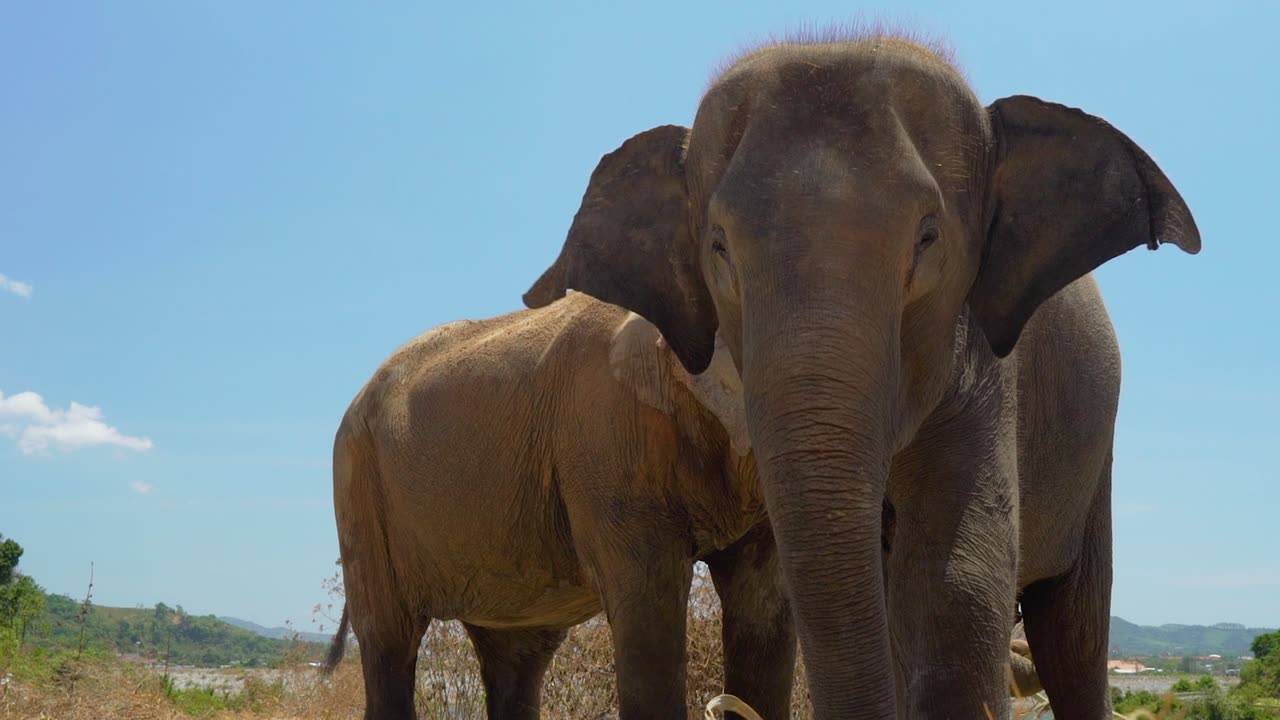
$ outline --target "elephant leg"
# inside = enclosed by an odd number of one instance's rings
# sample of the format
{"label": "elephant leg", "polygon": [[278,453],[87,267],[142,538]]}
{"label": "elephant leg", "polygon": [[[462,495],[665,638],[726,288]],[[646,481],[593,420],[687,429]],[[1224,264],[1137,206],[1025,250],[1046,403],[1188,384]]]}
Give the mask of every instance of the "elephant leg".
{"label": "elephant leg", "polygon": [[770,526],[762,524],[732,546],[706,558],[722,608],[722,634],[724,653],[724,692],[740,697],[765,718],[789,718],[797,643],[794,625],[782,584],[776,548]]}
{"label": "elephant leg", "polygon": [[940,445],[927,444],[907,455],[891,477],[885,517],[893,519],[883,537],[887,559],[887,600],[900,712],[908,718],[946,717],[979,720],[989,717],[1008,717],[1010,710],[1010,639],[1013,625],[1017,556],[1017,476],[1006,466],[989,462],[996,451],[980,446],[963,426],[955,435],[950,427],[924,427],[928,439],[954,450],[944,453],[933,450]]}
{"label": "elephant leg", "polygon": [[1089,516],[1080,555],[1074,567],[1064,575],[1032,584],[1022,594],[1022,605],[1028,642],[1034,657],[1035,669],[1053,707],[1054,717],[1064,720],[1098,720],[1111,717],[1110,695],[1106,669],[1109,644],[1110,598],[1112,578],[1111,509],[1111,462],[1108,458]]}
{"label": "elephant leg", "polygon": [[412,720],[416,717],[414,705],[417,653],[419,644],[428,624],[423,624],[420,629],[414,628],[413,632],[392,635],[388,633],[357,635],[360,642],[360,654],[365,685],[366,701],[365,720]]}
{"label": "elephant leg", "polygon": [[692,576],[692,560],[675,549],[660,549],[641,541],[637,547],[646,549],[644,561],[638,563],[634,548],[598,575],[613,641],[621,720],[634,720],[655,718],[684,720],[688,714],[686,703],[686,628],[688,597]]}
{"label": "elephant leg", "polygon": [[544,675],[557,649],[566,637],[566,630],[541,628],[499,630],[464,624],[478,657],[486,693],[487,716],[492,720],[536,720],[540,713],[540,694]]}

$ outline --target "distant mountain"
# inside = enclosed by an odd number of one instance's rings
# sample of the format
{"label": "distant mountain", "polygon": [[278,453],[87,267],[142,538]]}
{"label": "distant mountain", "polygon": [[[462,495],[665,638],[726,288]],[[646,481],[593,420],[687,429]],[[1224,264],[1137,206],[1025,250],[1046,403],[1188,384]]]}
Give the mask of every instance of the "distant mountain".
{"label": "distant mountain", "polygon": [[1209,654],[1232,655],[1249,654],[1252,641],[1256,636],[1274,631],[1266,628],[1249,628],[1233,623],[1220,623],[1210,626],[1173,624],[1157,626],[1140,626],[1113,615],[1110,627],[1111,654],[1121,656],[1144,655],[1205,655]]}
{"label": "distant mountain", "polygon": [[[262,637],[273,639],[292,639],[296,631],[280,626],[269,628],[247,620],[225,616],[219,616],[218,619],[226,623],[254,633]],[[331,634],[297,631],[298,638],[306,642],[328,643],[332,638]]]}

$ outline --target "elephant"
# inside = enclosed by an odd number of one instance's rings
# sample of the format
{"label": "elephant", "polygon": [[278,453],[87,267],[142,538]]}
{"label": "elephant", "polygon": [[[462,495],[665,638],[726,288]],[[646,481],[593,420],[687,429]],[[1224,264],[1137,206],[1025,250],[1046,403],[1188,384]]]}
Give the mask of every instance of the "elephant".
{"label": "elephant", "polygon": [[542,309],[444,325],[413,339],[387,359],[351,402],[334,439],[333,474],[335,511],[347,603],[326,664],[331,669],[341,658],[349,622],[359,639],[368,719],[414,718],[415,661],[421,639],[432,619],[461,619],[479,658],[489,718],[536,718],[544,674],[567,629],[605,610],[613,640],[620,717],[685,717],[686,609],[695,560],[705,561],[721,603],[725,688],[771,718],[787,716],[797,645],[746,431],[738,375],[723,351],[696,378],[687,373],[649,321],[577,292]]}
{"label": "elephant", "polygon": [[1095,115],[1030,96],[1008,96],[983,107],[949,58],[928,45],[888,34],[852,33],[842,37],[800,37],[759,47],[727,65],[703,95],[690,128],[670,124],[642,131],[602,158],[594,171],[558,256],[523,296],[528,308],[544,307],[575,289],[651,320],[689,374],[708,368],[719,338],[741,379],[746,423],[817,718],[981,718],[1009,713],[1008,647],[1015,602],[1020,602],[1037,673],[1058,718],[1109,718],[1106,664],[1112,568],[1111,465],[1120,376],[1119,346],[1092,271],[1133,248],[1170,243],[1193,255],[1201,238],[1190,210],[1168,177],[1132,139]]}
{"label": "elephant", "polygon": [[544,308],[438,327],[407,344],[386,361],[351,403],[334,440],[334,499],[347,600],[326,665],[331,670],[341,658],[349,623],[361,641],[367,718],[413,717],[414,664],[419,643],[431,619],[462,619],[479,657],[490,718],[537,717],[543,673],[567,629],[606,609],[615,647],[621,717],[685,717],[685,612],[694,561],[705,560],[722,607],[725,688],[768,718],[788,716],[797,645],[745,424],[740,378],[724,350],[714,356],[708,371],[691,377],[649,321],[578,292]]}

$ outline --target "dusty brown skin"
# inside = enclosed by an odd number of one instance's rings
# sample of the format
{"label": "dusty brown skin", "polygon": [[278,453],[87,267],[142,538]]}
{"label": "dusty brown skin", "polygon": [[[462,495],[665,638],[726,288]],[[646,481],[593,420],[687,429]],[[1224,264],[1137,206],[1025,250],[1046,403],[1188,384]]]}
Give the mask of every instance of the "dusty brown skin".
{"label": "dusty brown skin", "polygon": [[432,618],[463,620],[479,655],[490,718],[537,718],[541,679],[567,628],[606,610],[613,638],[622,718],[685,716],[685,617],[693,562],[705,559],[723,606],[726,691],[737,694],[771,718],[786,715],[796,654],[794,631],[778,578],[776,555],[746,438],[737,374],[727,357],[693,380],[649,322],[618,308],[578,293],[540,310],[527,310],[484,321],[453,323],[423,334],[389,358],[351,403],[334,442],[334,497],[347,603],[330,664],[341,657],[348,616],[360,641],[369,718],[413,718],[414,667],[419,643]]}
{"label": "dusty brown skin", "polygon": [[[771,46],[745,56],[721,75],[704,97],[691,130],[667,125],[637,135],[600,161],[559,257],[524,297],[530,307],[545,306],[573,287],[651,319],[691,373],[706,367],[718,330],[741,373],[747,422],[819,718],[981,718],[1008,713],[1008,642],[1019,591],[1035,667],[1060,719],[1109,717],[1105,669],[1111,577],[1111,449],[1120,377],[1119,348],[1090,271],[1129,249],[1168,242],[1194,254],[1201,245],[1194,221],[1175,188],[1145,152],[1115,128],[1081,111],[1017,95],[983,108],[951,65],[925,47],[892,38],[871,37],[839,42]],[[882,518],[894,518],[890,551],[882,557]]]}

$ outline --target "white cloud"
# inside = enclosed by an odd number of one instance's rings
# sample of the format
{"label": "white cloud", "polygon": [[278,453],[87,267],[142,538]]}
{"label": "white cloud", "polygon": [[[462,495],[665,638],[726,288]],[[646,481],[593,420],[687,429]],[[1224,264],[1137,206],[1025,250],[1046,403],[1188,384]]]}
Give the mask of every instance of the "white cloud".
{"label": "white cloud", "polygon": [[7,291],[24,298],[30,298],[33,293],[33,288],[30,284],[11,279],[0,273],[0,290]]}
{"label": "white cloud", "polygon": [[39,394],[28,391],[9,396],[0,391],[0,420],[12,420],[5,424],[0,424],[0,432],[10,436],[16,436],[18,448],[25,454],[46,454],[52,449],[67,452],[87,447],[107,445],[139,451],[149,450],[153,446],[150,438],[129,436],[104,422],[104,415],[100,408],[72,401],[68,409],[49,408]]}
{"label": "white cloud", "polygon": [[132,492],[143,495],[149,494],[154,490],[154,486],[148,483],[142,481],[134,480],[129,483],[129,487]]}
{"label": "white cloud", "polygon": [[45,404],[41,396],[33,392],[27,391],[7,397],[0,391],[0,417],[14,417],[38,424],[52,424],[55,420],[54,413]]}

